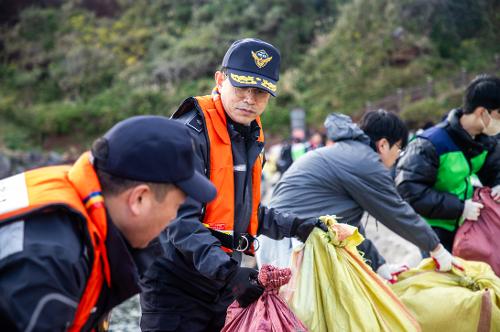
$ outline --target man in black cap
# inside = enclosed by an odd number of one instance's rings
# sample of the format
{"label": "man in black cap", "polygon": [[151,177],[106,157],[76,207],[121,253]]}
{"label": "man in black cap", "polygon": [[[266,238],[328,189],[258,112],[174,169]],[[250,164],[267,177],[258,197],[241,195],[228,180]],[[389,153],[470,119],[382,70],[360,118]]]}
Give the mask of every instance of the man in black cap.
{"label": "man in black cap", "polygon": [[84,153],[73,166],[52,166],[25,172],[0,181],[0,325],[4,331],[87,331],[93,329],[111,308],[139,292],[138,277],[147,266],[139,249],[144,248],[171,222],[187,195],[200,202],[208,202],[216,196],[215,187],[201,174],[195,170],[192,140],[188,131],[182,124],[159,116],[139,116],[120,122],[93,144],[92,151]]}
{"label": "man in black cap", "polygon": [[315,226],[319,225],[317,219],[302,220],[290,215],[281,215],[272,210],[260,206],[260,186],[263,157],[264,138],[260,118],[268,103],[270,96],[276,96],[279,75],[280,53],[274,46],[261,40],[248,38],[234,42],[228,50],[223,60],[221,69],[215,73],[215,86],[211,95],[187,98],[173,116],[185,124],[194,137],[198,171],[203,172],[216,186],[218,193],[214,201],[208,204],[202,204],[190,199],[179,209],[178,218],[158,237],[165,254],[155,261],[142,280],[141,306],[142,310],[141,327],[143,331],[219,331],[224,323],[227,307],[236,298],[241,305],[245,306],[256,300],[264,291],[256,280],[257,270],[240,267],[242,253],[252,254],[258,246],[254,240],[256,234],[264,234],[274,239],[295,236],[304,241]]}

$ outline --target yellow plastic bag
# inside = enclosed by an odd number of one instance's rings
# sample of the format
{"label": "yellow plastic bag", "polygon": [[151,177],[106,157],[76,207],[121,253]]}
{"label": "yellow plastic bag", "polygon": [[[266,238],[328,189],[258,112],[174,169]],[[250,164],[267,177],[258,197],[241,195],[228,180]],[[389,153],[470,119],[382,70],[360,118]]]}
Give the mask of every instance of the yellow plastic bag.
{"label": "yellow plastic bag", "polygon": [[329,227],[328,234],[318,229],[313,230],[303,247],[295,251],[292,256],[292,279],[287,289],[282,292],[292,309],[303,323],[312,331],[371,331],[420,331],[419,325],[415,319],[386,284],[363,260],[356,248],[364,239],[355,227],[337,223],[333,216],[320,217]]}
{"label": "yellow plastic bag", "polygon": [[391,286],[393,290],[413,313],[421,325],[423,331],[444,331],[465,332],[477,331],[486,332],[500,331],[500,280],[494,273],[489,265],[479,262],[460,260],[464,268],[464,272],[455,268],[450,272],[436,272],[434,262],[430,259],[424,259],[416,269],[412,269],[398,276],[398,282]]}

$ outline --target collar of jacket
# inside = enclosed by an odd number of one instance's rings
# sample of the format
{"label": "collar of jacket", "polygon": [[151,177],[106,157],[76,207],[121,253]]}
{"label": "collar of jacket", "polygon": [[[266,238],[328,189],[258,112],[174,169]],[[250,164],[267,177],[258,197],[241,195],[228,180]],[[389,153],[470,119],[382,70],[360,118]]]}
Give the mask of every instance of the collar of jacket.
{"label": "collar of jacket", "polygon": [[474,140],[471,135],[461,126],[460,119],[463,114],[463,110],[459,109],[454,109],[450,111],[444,124],[445,129],[455,143],[460,149],[468,154],[476,155],[486,149],[486,150],[490,151],[494,148],[495,142],[491,138],[483,134],[477,135]]}
{"label": "collar of jacket", "polygon": [[[91,161],[91,155],[88,151],[83,153],[71,168],[68,173],[68,179],[71,183],[84,203],[88,214],[93,220],[106,220],[106,210],[102,199],[98,200],[94,200],[95,197],[101,197],[102,190],[95,171]],[[106,282],[110,286],[110,276],[109,263],[107,260],[107,250],[105,244],[105,240],[107,236],[107,222],[97,223],[89,225],[96,229],[89,229],[89,233],[93,233],[93,235],[99,239],[92,238],[93,245],[98,247],[102,255],[103,263],[103,269]]]}
{"label": "collar of jacket", "polygon": [[229,134],[232,139],[240,135],[245,141],[255,141],[259,138],[260,130],[261,129],[255,120],[248,126],[234,122],[226,113],[226,118],[228,125]]}
{"label": "collar of jacket", "polygon": [[215,109],[208,109],[207,113],[214,127],[215,131],[224,144],[230,145],[230,138],[227,132],[227,122],[224,109],[222,103],[218,89],[214,88],[211,95],[213,103],[214,103]]}
{"label": "collar of jacket", "polygon": [[[216,86],[212,91],[211,97],[215,107],[215,109],[206,110],[211,119],[216,132],[220,139],[226,144],[230,145],[230,137],[228,131],[228,117],[223,107],[219,92]],[[261,124],[260,123],[260,118],[254,121],[255,122],[254,129],[258,128],[257,135],[257,141],[264,142],[264,137]]]}

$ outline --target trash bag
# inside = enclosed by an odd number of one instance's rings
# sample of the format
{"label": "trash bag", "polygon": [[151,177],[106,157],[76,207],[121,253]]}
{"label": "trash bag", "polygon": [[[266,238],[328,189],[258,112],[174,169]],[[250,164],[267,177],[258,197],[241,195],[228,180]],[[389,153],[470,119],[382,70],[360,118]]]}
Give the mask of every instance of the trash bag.
{"label": "trash bag", "polygon": [[297,332],[308,331],[304,325],[288,307],[286,303],[278,294],[279,288],[290,280],[291,273],[290,268],[280,269],[270,265],[263,265],[259,272],[258,280],[265,289],[261,297],[255,302],[245,308],[241,308],[236,300],[228,307],[225,325],[221,332],[234,332],[241,331],[250,332],[254,331],[263,332],[283,332],[292,331]]}
{"label": "trash bag", "polygon": [[463,225],[459,227],[456,234],[453,247],[453,255],[469,260],[480,261],[488,263],[492,268],[498,277],[500,274],[500,242],[497,240],[500,236],[500,203],[495,202],[492,198],[490,188],[485,187],[476,189],[473,198],[474,201],[482,203],[484,206],[477,221],[466,220]]}
{"label": "trash bag", "polygon": [[494,273],[489,265],[481,262],[459,260],[465,271],[454,268],[449,272],[435,272],[435,263],[429,258],[422,261],[418,267],[402,273],[398,278],[398,282],[390,286],[407,307],[411,310],[422,327],[422,331],[439,331],[470,332],[474,331],[483,332],[500,331],[500,280]]}
{"label": "trash bag", "polygon": [[285,298],[294,312],[311,331],[343,331],[420,331],[417,321],[382,279],[366,264],[356,248],[364,239],[355,226],[337,223],[334,217],[328,216],[319,218],[328,225],[330,230],[326,233],[319,229],[314,229],[301,249],[295,250],[292,256],[292,279],[283,292]]}

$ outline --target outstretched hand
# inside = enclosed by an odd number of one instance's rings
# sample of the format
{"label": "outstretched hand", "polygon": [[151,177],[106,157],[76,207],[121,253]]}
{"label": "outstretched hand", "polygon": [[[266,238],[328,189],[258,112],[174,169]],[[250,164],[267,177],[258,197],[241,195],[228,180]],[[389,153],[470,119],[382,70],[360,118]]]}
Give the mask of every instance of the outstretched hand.
{"label": "outstretched hand", "polygon": [[238,269],[231,279],[229,285],[232,292],[241,307],[246,307],[258,299],[263,293],[264,289],[258,282],[258,270],[252,268],[240,267]]}
{"label": "outstretched hand", "polygon": [[436,270],[443,272],[450,271],[453,266],[461,270],[465,270],[462,266],[448,250],[446,250],[442,244],[439,244],[436,249],[432,250],[430,254],[436,265]]}
{"label": "outstretched hand", "polygon": [[405,264],[401,265],[397,264],[388,264],[386,263],[382,265],[376,271],[379,276],[393,284],[397,282],[397,276],[402,273],[409,270],[409,267]]}
{"label": "outstretched hand", "polygon": [[314,217],[315,218],[301,219],[297,218],[292,226],[292,230],[291,235],[297,237],[300,241],[305,242],[315,227],[320,229],[325,232],[329,231],[328,230],[328,226],[319,219]]}

